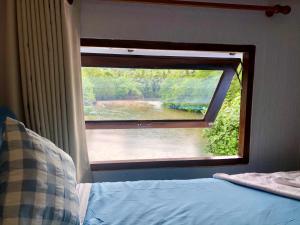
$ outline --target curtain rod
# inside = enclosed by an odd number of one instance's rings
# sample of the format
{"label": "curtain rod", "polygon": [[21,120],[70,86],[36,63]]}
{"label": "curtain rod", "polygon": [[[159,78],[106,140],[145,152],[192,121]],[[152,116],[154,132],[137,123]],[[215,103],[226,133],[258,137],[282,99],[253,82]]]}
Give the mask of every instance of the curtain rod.
{"label": "curtain rod", "polygon": [[291,11],[291,7],[287,5],[284,6],[280,5],[269,6],[261,5],[238,4],[224,3],[202,2],[194,1],[174,0],[112,0],[114,1],[125,2],[146,3],[157,4],[174,5],[189,6],[193,7],[214,8],[230,9],[241,10],[262,11],[264,11],[267,17],[271,17],[275,14],[282,14],[286,15],[290,13]]}

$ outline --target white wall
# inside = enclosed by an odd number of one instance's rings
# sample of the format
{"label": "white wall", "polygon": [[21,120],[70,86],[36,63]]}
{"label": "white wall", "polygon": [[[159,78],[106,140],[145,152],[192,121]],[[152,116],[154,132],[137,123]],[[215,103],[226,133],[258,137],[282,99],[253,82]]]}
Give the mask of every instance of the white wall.
{"label": "white wall", "polygon": [[[239,44],[254,44],[257,48],[254,85],[250,154],[250,163],[247,165],[204,168],[175,168],[138,170],[98,172],[94,174],[97,181],[103,181],[145,179],[171,179],[176,178],[180,179],[210,176],[215,172],[260,171],[270,171],[299,169],[300,159],[300,136],[299,132],[300,118],[300,0],[281,1],[292,6],[292,13],[287,16],[277,15],[272,18],[265,17],[263,13],[228,10],[204,9],[185,7],[123,3],[94,0],[82,0],[82,18],[81,23],[82,37],[91,38],[145,40],[204,43]],[[234,1],[226,0],[226,2],[234,2],[254,4],[268,4],[269,1]]]}

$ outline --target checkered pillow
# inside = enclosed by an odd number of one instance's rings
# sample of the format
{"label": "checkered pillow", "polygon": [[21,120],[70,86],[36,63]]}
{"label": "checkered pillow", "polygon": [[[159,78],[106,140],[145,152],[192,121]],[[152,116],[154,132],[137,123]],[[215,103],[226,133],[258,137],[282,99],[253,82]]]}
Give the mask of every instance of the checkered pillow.
{"label": "checkered pillow", "polygon": [[72,159],[65,153],[51,142],[31,131],[25,128],[23,124],[8,117],[5,122],[2,151],[0,151],[0,224],[11,225],[34,225],[32,224],[41,225],[51,224],[60,225],[79,224],[78,213],[79,206],[78,203],[78,197],[75,191],[76,182],[75,177],[75,169]]}

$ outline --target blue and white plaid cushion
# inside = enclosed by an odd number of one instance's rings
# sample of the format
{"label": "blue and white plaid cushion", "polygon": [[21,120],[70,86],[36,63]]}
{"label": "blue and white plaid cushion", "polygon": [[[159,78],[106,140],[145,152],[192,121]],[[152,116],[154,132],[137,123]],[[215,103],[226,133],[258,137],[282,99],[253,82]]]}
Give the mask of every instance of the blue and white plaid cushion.
{"label": "blue and white plaid cushion", "polygon": [[64,152],[48,140],[25,128],[23,124],[13,119],[7,118],[5,122],[2,151],[0,153],[0,224],[11,225],[34,225],[58,224],[65,225],[79,224],[78,209],[79,211],[78,198],[76,194],[76,186],[75,169],[72,159]]}

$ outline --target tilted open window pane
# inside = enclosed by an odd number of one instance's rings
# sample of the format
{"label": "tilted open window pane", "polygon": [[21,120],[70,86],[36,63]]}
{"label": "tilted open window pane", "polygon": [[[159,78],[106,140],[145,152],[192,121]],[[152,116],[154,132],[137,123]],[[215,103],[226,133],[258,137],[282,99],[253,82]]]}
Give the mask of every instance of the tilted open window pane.
{"label": "tilted open window pane", "polygon": [[143,69],[121,68],[108,68],[92,67],[94,68],[83,67],[82,70],[84,85],[84,98],[85,120],[92,120],[108,121],[113,120],[200,120],[204,118],[215,91],[222,75],[224,71],[218,70],[212,70],[162,69]]}

